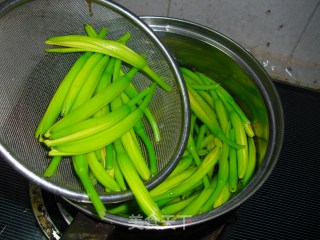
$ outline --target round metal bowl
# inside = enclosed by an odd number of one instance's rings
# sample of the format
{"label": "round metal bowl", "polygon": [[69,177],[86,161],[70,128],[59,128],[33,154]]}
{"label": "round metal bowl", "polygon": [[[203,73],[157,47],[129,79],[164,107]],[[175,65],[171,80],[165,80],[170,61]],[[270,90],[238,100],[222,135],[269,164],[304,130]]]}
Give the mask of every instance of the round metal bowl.
{"label": "round metal bowl", "polygon": [[[180,66],[188,66],[196,69],[219,81],[234,97],[238,102],[252,122],[255,134],[255,141],[257,146],[258,160],[258,168],[253,179],[244,189],[226,203],[221,206],[206,213],[200,214],[189,219],[177,220],[173,221],[167,226],[160,226],[141,223],[145,229],[154,229],[179,228],[203,223],[210,220],[213,220],[234,210],[255,193],[262,185],[270,175],[278,159],[282,145],[284,130],[284,123],[282,107],[278,94],[270,78],[266,72],[256,59],[242,47],[232,40],[220,33],[206,27],[190,22],[178,19],[159,17],[141,17],[152,29],[164,43]],[[107,214],[104,221],[125,226],[135,226],[132,220],[123,217]],[[93,209],[88,205],[82,205],[75,202],[75,206],[82,211],[94,216],[96,215]]]}

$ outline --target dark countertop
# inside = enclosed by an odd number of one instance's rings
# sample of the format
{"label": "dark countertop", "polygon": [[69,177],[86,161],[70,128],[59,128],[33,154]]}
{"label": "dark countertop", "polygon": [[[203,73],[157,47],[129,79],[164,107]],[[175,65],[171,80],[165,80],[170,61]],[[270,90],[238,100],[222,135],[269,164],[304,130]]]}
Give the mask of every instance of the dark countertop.
{"label": "dark countertop", "polygon": [[[285,118],[285,133],[283,146],[279,160],[272,174],[262,187],[236,211],[227,223],[219,239],[223,240],[236,239],[319,239],[320,233],[320,128],[320,93],[276,82],[276,86],[282,101]],[[28,181],[16,173],[4,160],[0,159],[0,239],[30,240],[39,239],[45,239],[34,217],[30,204],[28,192]]]}

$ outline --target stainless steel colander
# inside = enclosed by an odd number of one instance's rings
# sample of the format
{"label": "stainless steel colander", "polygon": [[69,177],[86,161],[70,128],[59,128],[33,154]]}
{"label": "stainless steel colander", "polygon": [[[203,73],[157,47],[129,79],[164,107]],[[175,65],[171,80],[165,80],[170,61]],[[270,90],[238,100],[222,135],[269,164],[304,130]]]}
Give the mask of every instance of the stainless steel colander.
{"label": "stainless steel colander", "polygon": [[[151,68],[167,82],[173,89],[170,93],[159,88],[150,104],[150,108],[159,123],[162,140],[155,145],[158,164],[159,174],[146,184],[147,188],[152,188],[162,181],[175,167],[184,149],[188,135],[189,117],[189,105],[185,86],[174,61],[167,50],[152,31],[139,19],[127,10],[112,2],[100,0],[90,2],[90,9],[86,0],[38,0],[30,1],[22,0],[20,1],[6,1],[0,5],[0,151],[2,155],[18,172],[50,192],[78,201],[90,201],[74,174],[70,160],[67,158],[62,161],[57,173],[51,179],[46,179],[41,176],[51,159],[47,155],[47,149],[34,138],[33,134],[50,100],[62,79],[77,58],[80,54],[59,54],[45,53],[45,46],[44,41],[49,37],[67,34],[84,34],[83,26],[86,22],[99,29],[103,26],[108,28],[108,38],[117,39],[125,33],[130,32],[132,36],[127,45],[137,52],[146,54],[147,60]],[[131,192],[111,193],[105,193],[102,187],[96,186],[103,202],[118,202],[132,198]],[[150,80],[143,74],[138,74],[134,81],[137,88],[142,89],[150,84]],[[147,129],[148,133],[152,136],[151,130]]]}

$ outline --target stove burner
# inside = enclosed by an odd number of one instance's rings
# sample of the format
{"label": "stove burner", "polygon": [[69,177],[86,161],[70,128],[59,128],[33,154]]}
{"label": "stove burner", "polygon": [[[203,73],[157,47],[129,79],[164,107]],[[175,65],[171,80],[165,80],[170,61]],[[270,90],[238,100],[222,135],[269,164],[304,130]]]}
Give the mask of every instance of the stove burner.
{"label": "stove burner", "polygon": [[61,198],[53,194],[47,192],[43,190],[33,183],[29,183],[29,192],[31,203],[32,208],[36,219],[41,229],[47,238],[51,240],[57,240],[61,239],[63,233],[71,223],[77,211],[69,206],[70,205],[65,204]]}
{"label": "stove burner", "polygon": [[[29,193],[32,207],[34,214],[41,229],[47,238],[51,240],[102,239],[114,240],[117,239],[125,239],[129,240],[134,239],[151,239],[155,240],[160,239],[175,240],[173,239],[181,238],[186,240],[190,239],[209,240],[217,240],[225,226],[224,222],[220,223],[209,221],[195,226],[191,226],[184,229],[148,230],[131,229],[121,226],[117,226],[95,220],[91,217],[84,214],[62,198],[53,194],[43,190],[33,183],[29,183]],[[110,236],[105,232],[111,232]]]}

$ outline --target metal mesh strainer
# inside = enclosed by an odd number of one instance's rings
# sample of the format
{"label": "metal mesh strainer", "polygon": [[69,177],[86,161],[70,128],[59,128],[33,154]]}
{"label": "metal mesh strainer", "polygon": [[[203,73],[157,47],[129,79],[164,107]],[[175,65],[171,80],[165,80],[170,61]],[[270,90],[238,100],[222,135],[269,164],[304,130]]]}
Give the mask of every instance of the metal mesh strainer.
{"label": "metal mesh strainer", "polygon": [[[172,170],[183,152],[188,134],[189,116],[189,106],[185,86],[174,62],[167,50],[149,28],[136,17],[127,10],[113,3],[105,1],[92,1],[91,5],[93,16],[90,16],[86,0],[46,0],[24,1],[7,1],[0,5],[0,134],[0,152],[19,172],[46,190],[65,197],[79,201],[88,201],[87,195],[83,193],[81,185],[74,176],[70,159],[66,159],[62,162],[56,175],[48,180],[40,177],[51,159],[47,155],[47,151],[33,136],[34,131],[55,91],[63,77],[79,55],[75,54],[46,54],[44,41],[49,37],[66,34],[84,34],[83,24],[88,23],[98,29],[105,25],[109,30],[107,38],[116,39],[129,31],[132,37],[127,45],[139,53],[145,53],[151,68],[173,87],[173,91],[168,92],[158,89],[150,105],[151,109],[158,121],[163,139],[155,146],[160,174],[147,183],[147,188],[152,188],[162,181]],[[131,191],[117,194],[106,194],[98,185],[97,190],[104,202],[116,202],[128,199],[132,197]],[[151,83],[143,74],[138,74],[133,83],[140,89]],[[149,128],[147,133],[152,134]]]}

